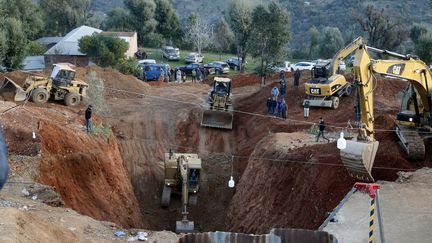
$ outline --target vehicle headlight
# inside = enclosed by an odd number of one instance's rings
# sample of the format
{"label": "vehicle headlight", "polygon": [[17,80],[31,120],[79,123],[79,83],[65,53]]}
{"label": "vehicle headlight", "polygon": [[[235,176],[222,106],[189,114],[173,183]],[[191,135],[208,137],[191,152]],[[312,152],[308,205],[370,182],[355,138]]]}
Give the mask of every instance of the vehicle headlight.
{"label": "vehicle headlight", "polygon": [[409,120],[411,123],[413,120],[413,118],[410,117]]}

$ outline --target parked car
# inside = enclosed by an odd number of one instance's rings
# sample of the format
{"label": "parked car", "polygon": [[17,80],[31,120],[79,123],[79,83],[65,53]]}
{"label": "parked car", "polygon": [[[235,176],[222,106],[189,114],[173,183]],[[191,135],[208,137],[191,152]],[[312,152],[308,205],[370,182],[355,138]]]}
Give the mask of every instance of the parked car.
{"label": "parked car", "polygon": [[291,72],[292,65],[291,62],[287,61],[285,61],[281,63],[271,64],[270,63],[269,68],[275,72],[281,72],[283,70],[285,72]]}
{"label": "parked car", "polygon": [[198,68],[202,68],[204,66],[198,63],[192,63],[185,66],[181,67],[178,68],[183,72],[184,72],[188,75],[190,75],[194,69]]}
{"label": "parked car", "polygon": [[312,70],[312,69],[315,65],[315,63],[311,62],[300,62],[298,63],[297,63],[292,66],[293,70]]}
{"label": "parked car", "polygon": [[147,81],[155,81],[159,80],[161,76],[164,76],[164,80],[166,80],[166,82],[169,78],[170,66],[167,64],[145,64],[142,66],[143,70],[143,75],[142,80]]}
{"label": "parked car", "polygon": [[180,53],[179,48],[175,48],[171,46],[164,46],[162,49],[162,57],[168,59],[170,61],[179,61],[180,59]]}
{"label": "parked car", "polygon": [[185,63],[202,63],[204,58],[204,56],[203,55],[198,53],[192,52],[193,53],[189,53],[185,59]]}
{"label": "parked car", "polygon": [[[242,61],[242,58],[238,57],[232,57],[225,60],[225,61],[229,66],[231,69],[238,70],[240,69],[240,65]],[[247,60],[245,63],[246,66],[247,62]]]}
{"label": "parked car", "polygon": [[218,74],[224,74],[229,73],[229,69],[230,69],[229,65],[227,63],[218,61],[214,61],[204,65],[205,68],[210,69],[208,68],[213,68],[215,73]]}
{"label": "parked car", "polygon": [[181,70],[181,71],[186,73],[186,75],[190,75],[192,74],[192,70],[199,68],[202,72],[205,72],[205,75],[212,74],[216,71],[214,71],[214,68],[210,67],[204,67],[204,65],[197,63],[192,63],[185,66],[179,67],[177,68]]}

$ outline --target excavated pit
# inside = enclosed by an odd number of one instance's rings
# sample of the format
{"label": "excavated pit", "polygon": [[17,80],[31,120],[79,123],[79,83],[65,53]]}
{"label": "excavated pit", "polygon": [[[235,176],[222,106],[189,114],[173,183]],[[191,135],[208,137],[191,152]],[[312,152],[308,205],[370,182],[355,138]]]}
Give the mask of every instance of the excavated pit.
{"label": "excavated pit", "polygon": [[[83,110],[70,109],[57,104],[34,108],[40,113],[52,108],[64,115],[49,116],[43,121],[35,122],[39,136],[35,142],[27,137],[32,128],[6,130],[7,139],[18,145],[21,140],[30,146],[15,146],[12,153],[41,156],[37,171],[37,181],[53,186],[65,202],[66,206],[97,219],[115,222],[124,227],[142,227],[152,230],[174,230],[176,220],[180,219],[180,196],[174,196],[170,208],[160,208],[163,179],[163,155],[171,149],[177,152],[198,153],[203,160],[203,171],[197,205],[190,207],[190,220],[194,221],[198,231],[231,231],[247,233],[264,233],[275,227],[287,227],[316,229],[324,219],[350,189],[354,183],[342,165],[335,142],[340,130],[327,129],[332,139],[331,143],[315,143],[313,135],[306,133],[312,124],[297,121],[317,122],[321,116],[330,124],[345,127],[348,120],[354,121],[354,97],[343,97],[339,110],[323,109],[312,109],[308,119],[303,118],[303,84],[308,77],[303,78],[301,87],[294,89],[289,78],[286,99],[288,106],[288,121],[262,116],[255,116],[234,112],[233,131],[200,127],[201,111],[210,86],[203,84],[170,84],[158,83],[151,87],[131,77],[122,75],[112,70],[94,67],[78,70],[78,76],[84,79],[88,71],[95,71],[105,82],[107,103],[111,110],[107,117],[99,118],[112,125],[113,135],[107,139],[90,137],[84,133],[81,117]],[[406,160],[393,132],[378,132],[377,139],[381,141],[372,175],[379,180],[395,180],[398,169],[412,169],[431,165],[432,158],[428,155],[424,162],[414,164]],[[265,115],[266,110],[265,103],[275,82],[259,89],[259,78],[244,77],[240,76],[233,79],[235,110]],[[396,95],[405,88],[406,83],[392,80],[383,80],[378,86],[376,92],[376,124],[378,128],[391,129],[400,104]],[[227,183],[231,174],[236,181],[236,189],[228,188]],[[68,123],[65,128],[57,123]],[[21,121],[30,120],[29,116]]]}
{"label": "excavated pit", "polygon": [[[109,119],[121,145],[120,149],[146,222],[155,230],[174,229],[175,221],[180,219],[180,197],[175,197],[170,207],[166,209],[160,208],[160,202],[163,179],[163,154],[171,149],[177,152],[198,153],[203,159],[203,168],[202,189],[198,195],[198,205],[190,208],[190,220],[194,220],[198,231],[232,231],[248,233],[263,233],[274,227],[297,227],[316,229],[324,219],[350,189],[355,181],[351,179],[341,163],[335,142],[339,131],[329,128],[333,138],[330,144],[315,144],[313,134],[293,141],[290,137],[305,134],[312,124],[296,122],[301,121],[317,122],[321,116],[330,124],[345,127],[348,120],[354,121],[354,96],[342,98],[342,105],[338,110],[324,109],[312,109],[309,119],[303,118],[303,108],[301,104],[303,96],[303,85],[296,90],[289,82],[286,99],[288,106],[288,118],[293,120],[281,120],[238,113],[234,113],[234,129],[230,131],[199,127],[202,112],[200,105],[204,103],[209,87],[205,85],[195,84],[170,85],[160,84],[146,91],[150,94],[139,99],[116,99],[109,102],[113,112]],[[397,137],[392,133],[378,133],[377,137],[381,143],[375,165],[387,169],[374,169],[373,174],[376,179],[385,180],[395,180],[397,170],[386,168],[413,169],[430,164],[430,159],[422,163],[413,164],[407,161],[397,143]],[[264,115],[266,111],[265,101],[275,83],[259,89],[259,79],[252,81],[239,77],[234,84],[235,109]],[[391,129],[395,115],[399,108],[399,102],[396,97],[407,85],[403,82],[383,80],[377,89],[376,115],[377,127]],[[237,184],[235,189],[228,189],[227,184],[232,168],[231,154],[235,154],[233,172]],[[280,146],[275,148],[274,144],[294,144],[291,149]],[[278,134],[288,133],[283,140],[278,138]],[[286,161],[299,161],[303,163],[291,163]]]}

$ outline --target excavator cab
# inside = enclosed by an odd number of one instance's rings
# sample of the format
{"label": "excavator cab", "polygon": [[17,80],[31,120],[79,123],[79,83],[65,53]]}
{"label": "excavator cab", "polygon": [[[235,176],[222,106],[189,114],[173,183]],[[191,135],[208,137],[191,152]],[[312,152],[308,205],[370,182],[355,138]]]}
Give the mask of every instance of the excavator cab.
{"label": "excavator cab", "polygon": [[75,70],[71,69],[68,65],[55,64],[52,71],[51,75],[51,79],[53,80],[54,85],[59,86],[70,87],[71,83],[75,78]]}
{"label": "excavator cab", "polygon": [[210,94],[208,100],[209,109],[204,111],[202,117],[201,126],[208,127],[227,129],[232,129],[233,117],[232,111],[228,110],[232,105],[231,83],[231,79],[225,78],[215,77]]}

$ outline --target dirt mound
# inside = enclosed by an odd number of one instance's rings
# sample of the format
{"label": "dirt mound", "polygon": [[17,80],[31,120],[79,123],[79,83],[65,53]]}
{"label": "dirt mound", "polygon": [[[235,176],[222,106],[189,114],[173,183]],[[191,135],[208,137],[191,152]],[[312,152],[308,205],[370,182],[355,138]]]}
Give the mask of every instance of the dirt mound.
{"label": "dirt mound", "polygon": [[[7,209],[0,209],[2,217],[2,221],[6,223],[7,228],[0,231],[5,232],[6,230],[11,234],[0,234],[0,241],[5,242],[79,242],[79,238],[70,230],[58,225],[52,223],[36,215],[24,212],[20,210],[12,208]],[[3,224],[0,229],[4,227]]]}
{"label": "dirt mound", "polygon": [[[128,98],[139,97],[139,95],[133,93],[143,93],[149,85],[131,75],[125,75],[121,73],[117,70],[109,67],[107,68],[103,68],[95,65],[84,68],[77,68],[77,78],[81,79],[87,82],[91,85],[92,82],[87,79],[86,75],[93,71],[96,72],[96,76],[104,81],[105,89],[106,94],[110,97],[123,98]],[[121,92],[126,91],[128,92]]]}
{"label": "dirt mound", "polygon": [[334,143],[306,147],[293,150],[283,147],[292,142],[296,142],[296,139],[290,139],[286,135],[282,141],[277,133],[268,136],[258,143],[240,180],[229,209],[227,220],[227,229],[234,232],[257,233],[263,233],[274,227],[282,227],[316,229],[326,216],[326,211],[331,211],[350,188],[354,181],[350,178],[337,157],[338,152]]}
{"label": "dirt mound", "polygon": [[127,173],[124,169],[115,138],[109,137],[106,142],[102,137],[89,136],[83,133],[77,133],[67,130],[55,125],[43,122],[40,126],[39,130],[42,146],[42,160],[39,166],[39,172],[38,181],[44,184],[52,186],[61,194],[66,206],[73,208],[79,212],[93,217],[100,220],[110,220],[126,227],[141,227],[143,223],[136,199],[132,192]]}

